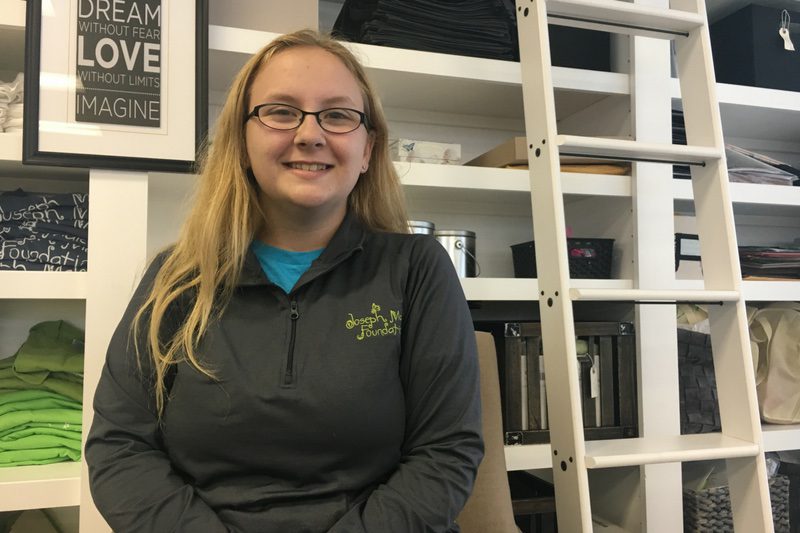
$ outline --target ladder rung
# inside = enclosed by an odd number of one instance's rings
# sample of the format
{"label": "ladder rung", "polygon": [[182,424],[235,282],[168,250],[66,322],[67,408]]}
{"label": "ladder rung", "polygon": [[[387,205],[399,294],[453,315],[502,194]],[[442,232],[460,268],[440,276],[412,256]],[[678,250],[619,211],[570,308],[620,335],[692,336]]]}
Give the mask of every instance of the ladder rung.
{"label": "ladder rung", "polygon": [[694,29],[703,26],[706,22],[703,17],[693,13],[679,10],[654,8],[616,0],[547,0],[548,23],[591,28],[610,32],[670,38],[680,35],[684,36]]}
{"label": "ladder rung", "polygon": [[753,457],[760,453],[760,445],[717,433],[683,435],[642,438],[587,441],[585,460],[586,468],[606,468],[661,463],[747,457]]}
{"label": "ladder rung", "polygon": [[740,300],[740,293],[736,291],[700,290],[658,290],[636,289],[595,289],[571,288],[570,293],[571,300],[594,301],[625,301],[662,303],[677,302],[704,302],[708,303],[721,302],[734,302]]}
{"label": "ladder rung", "polygon": [[556,140],[562,155],[615,158],[623,160],[646,161],[652,161],[677,164],[702,164],[708,161],[720,160],[722,156],[722,150],[714,147],[692,146],[654,143],[645,143],[624,139],[615,139],[566,135],[557,135]]}

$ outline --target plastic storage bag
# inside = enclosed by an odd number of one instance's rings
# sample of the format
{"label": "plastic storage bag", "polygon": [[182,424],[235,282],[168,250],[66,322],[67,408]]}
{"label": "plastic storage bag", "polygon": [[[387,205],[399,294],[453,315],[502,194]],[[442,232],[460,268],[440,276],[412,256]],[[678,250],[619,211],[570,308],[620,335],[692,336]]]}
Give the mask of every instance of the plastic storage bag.
{"label": "plastic storage bag", "polygon": [[760,414],[763,421],[779,424],[790,424],[800,422],[800,304],[793,302],[777,302],[759,309],[748,309],[748,318],[752,352],[755,371]]}

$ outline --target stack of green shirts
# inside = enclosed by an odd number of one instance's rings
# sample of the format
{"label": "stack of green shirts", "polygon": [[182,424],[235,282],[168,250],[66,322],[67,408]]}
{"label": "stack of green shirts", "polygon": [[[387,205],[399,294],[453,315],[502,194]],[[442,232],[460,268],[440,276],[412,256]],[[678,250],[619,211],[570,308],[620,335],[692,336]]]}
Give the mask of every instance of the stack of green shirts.
{"label": "stack of green shirts", "polygon": [[0,466],[16,466],[81,460],[81,446],[83,359],[84,335],[81,330],[63,321],[41,322],[30,329],[29,337],[14,356],[0,360]]}

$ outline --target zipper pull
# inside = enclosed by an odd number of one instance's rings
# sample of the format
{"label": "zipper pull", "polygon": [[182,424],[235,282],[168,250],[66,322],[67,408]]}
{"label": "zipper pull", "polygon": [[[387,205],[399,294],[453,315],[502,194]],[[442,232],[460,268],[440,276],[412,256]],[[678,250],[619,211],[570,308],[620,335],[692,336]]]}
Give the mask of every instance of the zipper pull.
{"label": "zipper pull", "polygon": [[297,303],[294,299],[290,303],[290,318],[293,320],[297,320],[299,317],[299,313]]}

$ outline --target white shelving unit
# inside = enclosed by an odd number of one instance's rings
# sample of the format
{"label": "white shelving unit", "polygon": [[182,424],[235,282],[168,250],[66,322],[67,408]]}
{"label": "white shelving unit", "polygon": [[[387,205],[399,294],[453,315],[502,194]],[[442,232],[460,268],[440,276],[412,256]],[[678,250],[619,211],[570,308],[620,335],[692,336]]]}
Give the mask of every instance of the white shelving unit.
{"label": "white shelving unit", "polygon": [[762,424],[763,439],[765,451],[778,451],[799,449],[800,445],[800,424],[790,425]]}
{"label": "white shelving unit", "polygon": [[3,281],[0,287],[0,299],[43,299],[47,300],[60,299],[85,299],[87,294],[87,272],[79,272],[3,271],[1,275]]}
{"label": "white shelving unit", "polygon": [[69,462],[35,466],[13,467],[0,470],[0,510],[19,510],[45,508],[75,506],[80,505],[80,484],[81,462]]}
{"label": "white shelving unit", "polygon": [[[6,338],[10,335],[7,327],[29,327],[39,320],[52,319],[54,314],[81,312],[82,305],[54,301],[81,301],[87,298],[87,272],[0,271],[0,326]],[[0,511],[45,508],[57,508],[79,506],[81,502],[81,462],[67,462],[46,465],[0,468]],[[38,180],[43,177],[57,177],[58,188],[65,186],[64,179],[71,180],[87,173],[74,170],[25,168],[21,165],[22,143],[22,132],[0,133],[0,190],[7,190],[12,182],[18,187],[26,186],[26,179]],[[0,62],[0,79],[6,81],[23,68],[23,59],[26,3],[21,0],[0,0],[0,49],[4,50]],[[83,316],[71,317],[82,327],[84,322]],[[2,345],[5,350],[9,349],[9,339],[3,339]],[[0,353],[4,357],[11,353]],[[13,332],[21,334],[25,330]]]}
{"label": "white shelving unit", "polygon": [[19,161],[22,153],[22,136],[21,132],[16,132],[6,133],[0,133],[0,161]]}
{"label": "white shelving unit", "polygon": [[[510,62],[353,44],[352,48],[365,63],[380,92],[394,135],[460,142],[465,161],[524,131],[519,65]],[[537,280],[512,278],[509,245],[532,239],[527,171],[403,163],[398,164],[414,218],[429,216],[444,224],[475,229],[478,234],[478,259],[487,266],[483,277],[462,280],[468,299],[484,301],[535,301]],[[99,216],[133,232],[129,268],[106,279],[109,272],[69,273],[0,272],[0,301],[5,307],[23,299],[27,310],[32,305],[48,306],[50,300],[86,300],[87,347],[86,384],[90,398],[102,361],[107,331],[126,302],[134,279],[154,246],[169,241],[175,221],[159,213],[192,182],[188,179],[174,190],[159,189],[161,176],[149,182],[140,176],[122,176],[115,187],[91,189],[91,203],[101,209]],[[800,93],[718,84],[724,128],[740,144],[789,156],[789,163],[800,164]],[[87,490],[85,464],[62,464],[49,466],[0,469],[0,494],[5,510],[81,505],[81,515],[96,515],[81,521],[83,532],[103,532]],[[576,133],[596,113],[613,115],[631,93],[628,74],[592,72],[556,67],[553,71],[561,133]],[[573,213],[603,218],[597,231],[617,238],[626,251],[627,225],[608,222],[631,207],[632,177],[563,174],[563,186]],[[222,98],[232,77],[249,55],[276,36],[271,32],[243,28],[252,22],[244,12],[240,28],[212,23],[209,33],[211,117]],[[780,218],[781,224],[800,229],[800,188],[731,184],[736,219],[748,228]],[[89,187],[87,171],[21,167],[21,134],[0,134],[0,185],[6,189],[13,180],[63,180]],[[591,459],[597,468],[646,462],[644,456],[680,448],[686,438],[674,443],[628,439],[591,443]],[[0,50],[21,49],[24,31],[25,1],[0,0]],[[547,444],[506,447],[506,461],[510,470],[551,468],[551,450]],[[750,301],[800,300],[800,282],[747,281],[744,290]],[[770,451],[800,448],[800,426],[764,426],[764,447]],[[271,9],[263,24],[275,24],[296,14],[306,4],[272,1],[264,3],[242,2],[246,9]],[[90,234],[90,251],[104,269],[114,269],[114,253],[98,251],[102,246],[113,247],[114,235],[108,231]],[[628,268],[613,280],[574,280],[575,289],[628,289],[634,287]],[[698,459],[716,457],[720,449],[745,446],[711,435],[693,436],[705,451]],[[692,213],[689,182],[673,181],[675,212]],[[120,224],[112,203],[123,196],[130,203],[123,218],[131,223]],[[604,123],[609,135],[626,134],[624,120]],[[600,196],[601,205],[587,204],[589,196]],[[691,281],[681,281],[678,287],[697,288]],[[654,531],[659,530],[653,515],[648,521]],[[9,67],[0,58],[0,72]],[[677,89],[670,94],[677,105]]]}
{"label": "white shelving unit", "polygon": [[2,0],[0,3],[0,9],[2,9],[3,15],[0,21],[0,28],[24,31],[25,23],[25,2],[21,0]]}
{"label": "white shelving unit", "polygon": [[535,444],[530,445],[506,446],[505,450],[506,466],[509,471],[543,469],[552,467],[552,452],[549,444]]}

